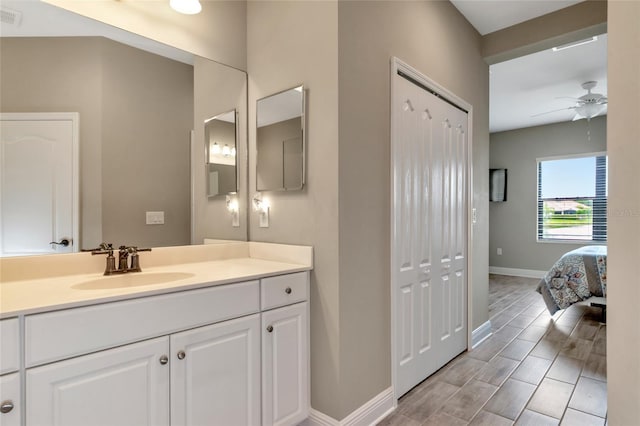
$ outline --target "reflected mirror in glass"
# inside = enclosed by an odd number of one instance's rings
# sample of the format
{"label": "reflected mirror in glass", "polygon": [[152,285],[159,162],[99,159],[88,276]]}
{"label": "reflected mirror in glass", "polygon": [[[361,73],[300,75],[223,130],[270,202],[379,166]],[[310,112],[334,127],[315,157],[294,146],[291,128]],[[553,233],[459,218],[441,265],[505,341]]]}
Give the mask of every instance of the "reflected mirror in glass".
{"label": "reflected mirror in glass", "polygon": [[257,121],[256,144],[257,150],[256,173],[256,187],[258,191],[275,190],[296,190],[303,189],[305,171],[304,98],[304,86],[299,86],[262,99],[257,101]]}
{"label": "reflected mirror in glass", "polygon": [[225,195],[237,193],[237,124],[237,114],[236,109],[216,116],[205,121],[205,145],[207,169],[207,193],[208,197],[214,197],[220,195]]}

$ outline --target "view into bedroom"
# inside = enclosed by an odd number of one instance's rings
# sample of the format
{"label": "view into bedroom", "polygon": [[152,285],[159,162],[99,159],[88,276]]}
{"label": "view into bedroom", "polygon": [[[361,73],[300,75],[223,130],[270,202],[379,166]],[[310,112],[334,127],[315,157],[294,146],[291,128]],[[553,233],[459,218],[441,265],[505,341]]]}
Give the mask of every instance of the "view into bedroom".
{"label": "view into bedroom", "polygon": [[490,264],[490,317],[494,334],[515,337],[490,363],[507,366],[511,373],[505,384],[521,393],[525,409],[521,415],[539,424],[605,424],[607,412],[606,342],[606,322],[607,166],[606,142],[607,82],[607,35],[603,34],[490,66],[490,182],[491,186],[489,260]]}

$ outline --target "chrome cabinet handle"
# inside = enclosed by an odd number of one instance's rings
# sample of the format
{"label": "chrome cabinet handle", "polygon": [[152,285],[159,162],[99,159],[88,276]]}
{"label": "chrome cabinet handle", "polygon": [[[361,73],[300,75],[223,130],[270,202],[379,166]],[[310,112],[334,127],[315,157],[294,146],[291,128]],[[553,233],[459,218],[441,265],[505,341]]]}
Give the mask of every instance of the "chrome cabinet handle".
{"label": "chrome cabinet handle", "polygon": [[186,357],[186,353],[182,350],[180,350],[177,354],[177,358],[181,360],[185,358]]}
{"label": "chrome cabinet handle", "polygon": [[266,329],[269,333],[273,332],[273,326],[269,325]]}
{"label": "chrome cabinet handle", "polygon": [[9,400],[4,400],[0,405],[0,412],[4,414],[4,413],[8,413],[11,412],[14,407],[14,405],[13,401]]}
{"label": "chrome cabinet handle", "polygon": [[167,356],[166,355],[162,355],[159,359],[160,364],[163,365],[167,364],[168,362],[169,361]]}
{"label": "chrome cabinet handle", "polygon": [[286,295],[287,294],[291,294],[292,293],[292,289],[289,287],[288,286],[285,290]]}

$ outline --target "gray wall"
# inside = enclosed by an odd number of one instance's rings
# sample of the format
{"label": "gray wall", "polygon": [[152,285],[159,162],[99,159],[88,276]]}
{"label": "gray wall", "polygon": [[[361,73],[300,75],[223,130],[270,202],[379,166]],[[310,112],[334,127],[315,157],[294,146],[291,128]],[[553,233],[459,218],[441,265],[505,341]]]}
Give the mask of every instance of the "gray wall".
{"label": "gray wall", "polygon": [[263,126],[257,129],[257,160],[256,164],[257,170],[257,188],[261,190],[273,190],[285,188],[285,177],[288,177],[289,188],[299,187],[301,181],[299,173],[292,177],[290,170],[296,170],[296,163],[300,163],[300,156],[297,157],[289,155],[285,157],[284,153],[285,151],[284,142],[293,139],[297,137],[297,141],[301,147],[301,118],[299,117]]}
{"label": "gray wall", "polygon": [[[307,110],[308,183],[302,192],[266,193],[271,203],[270,228],[259,228],[256,215],[251,213],[250,240],[314,245],[315,264],[311,285],[311,407],[336,419],[342,419],[373,397],[391,386],[390,295],[390,229],[389,62],[392,55],[398,56],[448,88],[474,106],[473,152],[474,156],[474,207],[478,208],[478,222],[474,227],[473,275],[469,283],[473,293],[473,322],[475,328],[488,320],[488,254],[488,178],[484,172],[488,169],[488,68],[480,53],[481,38],[449,2],[248,2],[248,21],[249,123],[255,122],[255,100],[303,82],[308,89]],[[255,130],[252,125],[249,134],[251,161],[255,160]],[[256,188],[253,174],[250,194]]]}
{"label": "gray wall", "polygon": [[[80,112],[80,170],[81,248],[96,247],[102,240],[118,244],[161,246],[189,243],[189,131],[192,125],[193,87],[191,66],[166,59],[103,38],[3,38],[0,44],[1,112]],[[162,226],[145,226],[145,210],[164,210],[166,224]]]}
{"label": "gray wall", "polygon": [[[507,189],[507,202],[490,203],[489,265],[493,267],[511,268],[540,271],[547,271],[562,254],[584,245],[579,243],[536,243],[537,199],[537,176],[536,159],[539,158],[606,151],[606,117],[596,117],[589,123],[585,120],[547,125],[490,134],[490,168],[508,168]],[[497,248],[502,248],[503,254],[497,256]],[[590,127],[591,134],[590,141],[586,135]]]}

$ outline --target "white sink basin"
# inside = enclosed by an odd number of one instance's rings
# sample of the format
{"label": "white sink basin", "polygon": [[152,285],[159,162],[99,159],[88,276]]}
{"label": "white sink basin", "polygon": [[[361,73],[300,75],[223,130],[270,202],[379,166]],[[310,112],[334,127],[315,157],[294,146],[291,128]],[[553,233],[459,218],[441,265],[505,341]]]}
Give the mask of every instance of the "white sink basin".
{"label": "white sink basin", "polygon": [[171,272],[145,273],[137,273],[127,273],[119,275],[106,276],[96,279],[83,282],[72,286],[73,289],[88,290],[111,289],[143,286],[150,285],[167,283],[193,277],[193,273]]}

